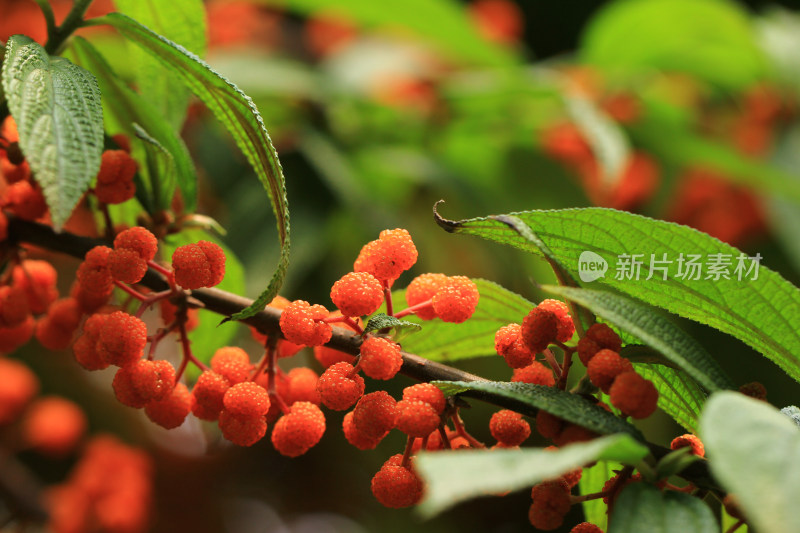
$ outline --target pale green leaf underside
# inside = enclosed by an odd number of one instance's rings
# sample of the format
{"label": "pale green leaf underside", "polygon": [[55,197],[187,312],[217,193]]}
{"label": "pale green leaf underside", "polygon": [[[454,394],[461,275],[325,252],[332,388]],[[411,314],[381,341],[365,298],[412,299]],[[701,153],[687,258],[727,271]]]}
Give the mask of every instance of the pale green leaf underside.
{"label": "pale green leaf underside", "polygon": [[[494,337],[497,330],[510,323],[520,323],[524,317],[535,306],[532,302],[513,292],[508,290],[493,282],[481,279],[472,279],[478,289],[480,295],[476,309],[471,318],[460,324],[447,323],[437,319],[422,322],[424,333],[410,335],[402,341],[403,349],[429,359],[440,361],[449,361],[484,356],[496,355],[494,348]],[[393,294],[396,303],[403,303],[396,310],[405,309],[404,293],[398,291]]]}
{"label": "pale green leaf underside", "polygon": [[630,334],[659,352],[667,359],[687,373],[709,391],[733,388],[731,381],[716,361],[700,344],[670,321],[645,304],[623,296],[607,291],[554,286],[542,286],[544,290],[563,297],[589,309],[598,316]]}
{"label": "pale green leaf underside", "polygon": [[739,504],[754,530],[764,533],[794,533],[800,530],[800,515],[797,508],[800,497],[800,430],[790,418],[768,404],[733,392],[721,392],[710,396],[700,421],[700,434],[707,451],[711,472],[724,488],[736,494]]}
{"label": "pale green leaf underside", "polygon": [[481,382],[441,381],[433,381],[448,397],[468,391],[497,395],[519,402],[521,412],[528,415],[540,409],[599,434],[627,433],[640,440],[644,440],[639,430],[629,423],[582,397],[553,387],[515,382],[501,382],[485,381]]}
{"label": "pale green leaf underside", "polygon": [[418,510],[425,516],[432,516],[453,505],[467,499],[521,489],[558,476],[595,460],[614,460],[634,464],[647,455],[648,448],[627,435],[612,435],[587,442],[569,445],[558,450],[550,451],[539,448],[484,450],[462,450],[419,454],[414,465],[426,484],[426,496]]}
{"label": "pale green leaf underside", "polygon": [[[681,316],[712,326],[741,340],[769,358],[795,379],[800,381],[800,330],[796,327],[800,320],[800,291],[774,271],[761,266],[756,281],[745,275],[740,282],[733,274],[730,279],[705,279],[705,269],[699,280],[687,280],[676,278],[679,255],[699,254],[704,261],[709,255],[720,254],[730,256],[734,266],[740,251],[708,235],[688,227],[605,208],[573,209],[533,211],[512,214],[527,224],[549,248],[562,265],[577,276],[579,256],[585,251],[595,252],[609,263],[605,277],[594,282],[609,285],[624,293]],[[490,217],[458,221],[441,220],[440,224],[448,231],[475,235],[540,255],[538,248],[505,224]],[[644,254],[641,259],[645,262],[640,279],[614,279],[618,266],[617,257],[622,254]],[[673,263],[665,281],[657,271],[651,280],[646,280],[651,253],[660,261],[665,253]]]}
{"label": "pale green leaf underside", "polygon": [[231,317],[235,320],[244,319],[260,311],[274,298],[283,282],[289,262],[289,216],[284,177],[280,163],[261,116],[252,100],[233,84],[210,68],[204,61],[182,47],[157,34],[126,16],[118,13],[111,13],[96,22],[111,24],[127,38],[136,43],[178,74],[183,82],[214,114],[231,135],[244,154],[268,193],[273,211],[276,217],[281,253],[278,265],[267,287],[251,306]]}
{"label": "pale green leaf underside", "polygon": [[689,495],[672,491],[663,491],[652,485],[644,483],[632,483],[622,490],[614,506],[614,512],[610,522],[608,533],[639,533],[643,532],[654,533],[718,533],[719,526],[709,507],[700,499]]}
{"label": "pale green leaf underside", "polygon": [[20,146],[38,183],[41,187],[50,210],[54,226],[57,230],[63,225],[99,170],[103,144],[103,123],[100,91],[93,75],[64,58],[48,56],[43,47],[25,36],[16,35],[9,38],[2,73],[2,81],[10,112],[17,123]]}

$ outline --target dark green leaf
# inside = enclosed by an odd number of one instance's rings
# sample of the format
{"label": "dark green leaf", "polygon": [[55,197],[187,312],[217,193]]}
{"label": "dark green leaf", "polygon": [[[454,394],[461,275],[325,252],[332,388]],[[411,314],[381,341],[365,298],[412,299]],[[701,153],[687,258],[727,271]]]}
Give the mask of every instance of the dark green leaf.
{"label": "dark green leaf", "polygon": [[[171,0],[165,1],[143,0],[114,0],[117,10],[152,30],[200,57],[205,54],[206,36],[205,9],[202,0]],[[134,64],[136,74],[135,83],[141,95],[171,126],[177,132],[183,123],[190,94],[181,84],[177,74],[140,48],[136,47],[130,49],[130,60]]]}
{"label": "dark green leaf", "polygon": [[466,392],[465,396],[485,397],[482,394],[489,393],[501,396],[515,401],[518,405],[516,409],[526,415],[532,415],[540,409],[599,434],[627,433],[640,440],[644,440],[640,432],[632,425],[581,396],[563,391],[554,387],[515,382],[486,382],[433,381],[448,397]]}
{"label": "dark green leaf", "polygon": [[662,491],[655,486],[645,483],[633,483],[624,488],[615,503],[608,533],[639,533],[643,532],[654,533],[719,533],[719,526],[709,507],[699,499],[685,494],[672,491]]}
{"label": "dark green leaf", "polygon": [[[196,203],[196,172],[188,150],[183,141],[159,112],[117,76],[111,67],[93,45],[79,36],[71,40],[71,49],[76,57],[76,61],[96,75],[100,86],[106,111],[107,129],[113,133],[121,131],[130,137],[135,147],[136,143],[134,123],[138,124],[150,136],[169,153],[173,160],[175,177],[180,188],[185,207],[189,211],[194,210]],[[164,179],[160,176],[148,173],[149,191],[154,198],[154,210],[170,209],[176,180]],[[159,165],[160,161],[148,162],[148,166]]]}
{"label": "dark green leaf", "polygon": [[107,23],[113,26],[127,38],[136,43],[178,74],[182,81],[197,97],[201,99],[232,135],[269,194],[272,210],[276,217],[281,251],[279,262],[267,287],[250,307],[232,316],[234,320],[244,319],[260,311],[274,298],[283,282],[289,261],[289,216],[284,177],[277,154],[271,142],[261,116],[252,101],[233,84],[218,74],[198,57],[165,38],[158,35],[124,15],[113,13],[97,20],[97,24]]}
{"label": "dark green leaf", "polygon": [[471,498],[516,490],[534,485],[545,480],[555,478],[571,470],[597,460],[612,460],[635,464],[648,454],[648,448],[627,435],[612,435],[587,442],[569,445],[557,450],[545,450],[540,448],[508,450],[463,450],[422,453],[416,458],[415,467],[426,483],[426,496],[418,510],[425,516],[432,516],[457,503]]}
{"label": "dark green leaf", "polygon": [[[531,228],[570,272],[577,274],[579,270],[579,259],[584,252],[590,252],[606,262],[608,270],[597,282],[611,286],[624,293],[681,316],[712,326],[741,340],[769,358],[796,380],[800,380],[800,333],[796,325],[800,322],[800,291],[778,274],[763,266],[759,266],[757,280],[746,269],[752,261],[738,250],[694,229],[615,210],[599,208],[531,211],[513,214]],[[456,221],[438,219],[439,224],[450,232],[471,234],[537,254],[541,254],[538,248],[511,228],[491,217]],[[698,280],[677,277],[680,255],[686,258],[695,254],[699,256],[700,266],[717,258],[731,261],[728,271],[729,279],[716,279],[703,269]],[[662,280],[662,273],[655,269],[652,279],[647,279],[650,255],[658,262],[665,255],[670,262],[667,280]],[[624,253],[629,260],[633,254],[642,254],[641,278],[634,278],[635,271],[628,268],[633,263],[619,259]],[[740,257],[745,268],[737,274],[736,267]]]}
{"label": "dark green leaf", "polygon": [[2,84],[7,98],[9,109],[17,124],[20,146],[47,201],[55,229],[60,229],[98,172],[103,148],[103,121],[100,92],[96,80],[92,74],[62,57],[49,57],[42,46],[23,35],[13,35],[7,42],[7,49],[2,71]]}
{"label": "dark green leaf", "polygon": [[719,392],[710,397],[702,414],[700,425],[700,434],[708,455],[711,472],[723,487],[736,495],[740,507],[754,529],[762,533],[794,533],[800,530],[800,514],[797,509],[800,493],[800,428],[789,418],[770,405],[734,392]]}
{"label": "dark green leaf", "polygon": [[171,154],[154,138],[137,123],[133,123],[132,126],[136,136],[142,143],[147,154],[148,174],[156,178],[152,183],[155,205],[164,210],[171,200],[171,195],[175,188],[176,180],[175,161]]}
{"label": "dark green leaf", "polygon": [[410,329],[419,330],[423,328],[420,324],[395,318],[384,313],[378,313],[370,318],[364,328],[364,333],[389,328],[395,328],[399,330],[406,329]]}
{"label": "dark green leaf", "polygon": [[607,291],[554,286],[542,286],[543,290],[563,297],[587,308],[600,317],[637,338],[656,350],[677,367],[682,369],[709,391],[733,388],[731,381],[716,361],[701,345],[666,318],[647,305],[629,298]]}
{"label": "dark green leaf", "polygon": [[669,453],[660,459],[656,468],[655,479],[666,479],[679,473],[693,463],[701,459],[697,456],[693,454],[690,447],[683,447]]}

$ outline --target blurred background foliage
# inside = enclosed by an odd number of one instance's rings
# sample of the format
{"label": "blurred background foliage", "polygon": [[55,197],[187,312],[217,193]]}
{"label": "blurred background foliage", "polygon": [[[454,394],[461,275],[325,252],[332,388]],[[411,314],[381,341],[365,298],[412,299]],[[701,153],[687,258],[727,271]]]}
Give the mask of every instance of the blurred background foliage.
{"label": "blurred background foliage", "polygon": [[[282,295],[329,305],[329,286],[351,268],[360,247],[387,227],[409,229],[421,254],[417,265],[397,283],[402,286],[419,273],[431,271],[488,278],[534,301],[542,298],[533,285],[553,281],[546,263],[497,245],[443,233],[432,220],[431,207],[442,198],[441,214],[454,219],[532,209],[607,206],[689,225],[754,254],[795,284],[800,280],[800,122],[800,15],[777,3],[712,0],[646,0],[543,2],[424,0],[208,0],[206,61],[254,99],[278,150],[286,177],[292,225],[292,261]],[[397,438],[382,442],[378,453],[358,452],[344,443],[336,414],[329,417],[329,434],[311,454],[291,461],[278,456],[267,443],[203,457],[208,441],[214,451],[223,444],[198,423],[169,437],[112,402],[108,387],[81,393],[97,400],[89,410],[93,425],[151,445],[159,463],[156,531],[387,531],[526,531],[527,494],[480,500],[420,524],[410,510],[391,511],[380,508],[369,492],[369,479],[386,457],[403,447]],[[199,103],[191,102],[182,131],[200,173],[198,212],[213,218],[228,232],[222,239],[241,261],[245,278],[232,281],[251,298],[261,291],[279,258],[275,224],[264,190],[225,132]],[[758,376],[777,405],[793,403],[787,378],[741,343],[702,326],[683,322],[715,356],[742,361],[731,373],[741,383]],[[0,41],[17,32],[44,41],[44,23],[34,1],[1,0]],[[83,32],[121,76],[133,81],[141,67],[123,40],[108,30],[93,29]],[[469,361],[464,367],[491,378],[508,379],[508,373],[486,358]],[[479,438],[486,438],[489,407],[478,405],[465,416]],[[53,372],[53,364],[34,354],[30,362],[43,376]],[[44,386],[64,389],[63,373],[80,374],[65,367]],[[258,346],[241,330],[239,339],[256,355]],[[96,1],[96,14],[113,9],[111,1]],[[71,3],[57,0],[53,5],[62,16]],[[408,383],[390,383],[394,394]]]}

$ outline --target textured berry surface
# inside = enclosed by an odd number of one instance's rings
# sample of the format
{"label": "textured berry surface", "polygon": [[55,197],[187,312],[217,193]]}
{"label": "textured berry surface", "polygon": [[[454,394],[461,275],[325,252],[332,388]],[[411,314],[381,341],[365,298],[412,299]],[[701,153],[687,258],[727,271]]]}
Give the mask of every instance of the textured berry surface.
{"label": "textured berry surface", "polygon": [[244,417],[235,416],[224,409],[219,415],[219,426],[224,438],[237,445],[242,446],[251,446],[260,440],[265,436],[267,428],[267,423],[264,416]]}
{"label": "textured berry surface", "polygon": [[443,392],[439,388],[432,384],[428,383],[420,383],[407,387],[403,391],[403,400],[419,400],[431,405],[437,414],[441,414],[444,410],[446,404],[446,400]]}
{"label": "textured berry surface", "polygon": [[413,506],[421,500],[423,489],[422,482],[412,471],[402,466],[384,465],[373,477],[371,483],[371,490],[376,499],[383,505],[390,508],[401,508]]}
{"label": "textured berry surface", "polygon": [[186,386],[182,383],[177,383],[168,397],[162,400],[149,402],[145,407],[145,412],[149,419],[155,423],[167,429],[172,429],[181,425],[190,411],[191,407],[191,395]]}
{"label": "textured berry surface", "polygon": [[557,436],[552,439],[557,446],[562,447],[572,443],[585,442],[595,439],[598,435],[595,433],[583,427],[573,424],[567,424],[561,432]]}
{"label": "textured berry surface", "polygon": [[12,271],[12,284],[23,288],[27,296],[29,307],[32,313],[37,314],[44,313],[52,302],[58,299],[59,294],[56,286],[57,278],[57,273],[55,269],[49,262],[41,260],[23,260],[21,264],[14,267]]}
{"label": "textured berry surface", "polygon": [[86,417],[82,410],[75,403],[60,397],[51,396],[38,399],[26,411],[22,424],[22,438],[27,445],[41,453],[57,457],[65,455],[73,451],[85,433],[88,425]]}
{"label": "textured berry surface", "polygon": [[365,395],[360,398],[353,412],[353,419],[356,427],[361,434],[373,439],[380,439],[389,431],[395,427],[397,415],[397,402],[385,391],[377,391]]}
{"label": "textured berry surface", "polygon": [[137,167],[135,160],[125,150],[107,150],[103,152],[94,192],[99,201],[108,204],[118,204],[133,198],[136,189],[133,180]]}
{"label": "textured berry surface", "polygon": [[523,320],[521,334],[524,343],[532,353],[537,353],[543,351],[552,343],[556,341],[558,334],[559,320],[557,315],[552,311],[544,308],[536,307],[528,313]]}
{"label": "textured berry surface", "polygon": [[658,393],[652,382],[643,378],[634,371],[619,374],[614,380],[609,392],[610,402],[624,414],[638,419],[647,417],[653,413],[657,407]]}
{"label": "textured berry surface", "polygon": [[176,283],[186,289],[198,289],[204,287],[213,287],[223,280],[225,269],[225,256],[223,250],[217,245],[208,241],[199,241],[198,243],[181,246],[174,251],[172,257],[172,265]]}
{"label": "textured berry surface", "polygon": [[552,370],[540,362],[534,360],[531,364],[523,368],[514,369],[511,380],[513,382],[518,382],[548,386],[555,386],[555,379]]}
{"label": "textured berry surface", "polygon": [[136,408],[143,408],[149,401],[142,397],[135,388],[133,382],[133,373],[130,366],[118,369],[112,381],[112,386],[115,396],[120,403],[129,407]]}
{"label": "textured berry surface", "polygon": [[37,185],[33,185],[30,181],[25,180],[10,184],[6,189],[4,196],[6,208],[20,218],[26,220],[33,221],[42,217],[47,213],[47,205],[41,190]]}
{"label": "textured berry surface", "polygon": [[355,425],[354,420],[354,412],[351,411],[346,414],[343,420],[343,432],[347,441],[360,450],[368,450],[373,449],[378,445],[385,435],[381,435],[377,437],[371,437],[362,433]]}
{"label": "textured berry surface", "polygon": [[4,425],[14,420],[33,397],[38,393],[39,387],[38,379],[28,367],[16,361],[0,357],[0,425]]}
{"label": "textured berry surface", "polygon": [[27,318],[30,313],[30,310],[27,297],[24,290],[18,286],[0,286],[0,327],[14,327],[23,323]]}
{"label": "textured berry surface", "polygon": [[96,246],[87,253],[77,272],[76,276],[82,290],[92,293],[110,293],[113,287],[113,280],[109,266],[109,259],[113,250],[105,246]]}
{"label": "textured berry surface", "polygon": [[317,388],[319,377],[313,370],[305,367],[298,367],[293,369],[286,375],[285,388],[281,393],[281,397],[287,405],[291,405],[296,402],[303,401],[319,405],[321,401]]}
{"label": "textured berry surface", "polygon": [[113,250],[109,257],[108,264],[108,269],[113,279],[122,282],[130,284],[135,284],[142,280],[147,271],[147,262],[134,250],[122,248]]}
{"label": "textured berry surface", "polygon": [[563,523],[563,519],[571,507],[569,488],[563,480],[547,481],[534,486],[532,490],[532,502],[529,512],[529,520],[534,527],[541,530],[549,531],[559,528]]}
{"label": "textured berry surface", "polygon": [[305,453],[312,447],[318,443],[325,431],[325,418],[318,406],[308,402],[297,402],[290,407],[290,412],[279,419],[276,423],[271,436],[272,442],[276,450],[283,455],[290,457],[296,457]]}
{"label": "textured berry surface", "polygon": [[83,326],[83,332],[77,339],[73,345],[73,352],[76,360],[81,366],[87,370],[98,370],[103,369],[109,366],[107,362],[101,357],[96,348],[99,335],[106,318],[107,314],[93,314],[86,319]]}
{"label": "textured berry surface", "polygon": [[535,355],[521,339],[521,325],[512,323],[499,329],[495,335],[495,351],[504,358],[507,365],[513,369],[519,369],[531,365]]}
{"label": "textured berry surface", "polygon": [[204,420],[212,421],[217,420],[224,406],[223,399],[225,394],[231,385],[229,381],[219,374],[211,370],[202,372],[194,386],[192,392],[193,399],[191,407],[192,413],[197,417]]}
{"label": "textured berry surface", "polygon": [[232,384],[240,383],[246,380],[250,371],[251,366],[248,354],[242,348],[229,346],[218,349],[211,358],[211,369],[225,378]]}
{"label": "textured berry surface", "polygon": [[364,393],[365,387],[363,378],[353,372],[354,367],[348,363],[340,362],[329,367],[319,378],[317,388],[323,404],[333,410],[344,410],[353,406]]}
{"label": "textured berry surface", "polygon": [[115,311],[107,316],[98,336],[97,349],[98,354],[109,364],[122,367],[136,362],[141,356],[147,341],[147,331],[145,323],[140,319],[121,311]]}
{"label": "textured berry surface", "polygon": [[370,336],[361,344],[360,351],[359,367],[366,375],[374,379],[383,380],[388,380],[394,377],[400,369],[403,363],[403,359],[401,354],[399,345],[385,338]]}
{"label": "textured berry surface", "polygon": [[767,391],[764,385],[759,382],[751,382],[741,386],[739,389],[739,392],[745,395],[759,400],[766,401],[767,395]]}
{"label": "textured berry surface", "polygon": [[566,342],[571,339],[575,331],[575,327],[572,318],[569,314],[569,308],[564,302],[553,299],[544,299],[537,307],[543,310],[551,311],[556,315],[558,322],[556,339],[561,342]]}
{"label": "textured berry surface", "polygon": [[140,396],[148,401],[153,400],[162,400],[169,396],[175,384],[175,369],[168,361],[162,360],[158,360],[154,361],[143,359],[130,366],[130,370],[132,375],[132,383],[134,388]]}
{"label": "textured berry surface", "polygon": [[565,425],[564,420],[543,410],[539,410],[536,417],[536,428],[541,436],[547,439],[552,439],[557,438],[563,430]]}
{"label": "textured berry surface", "polygon": [[259,385],[250,381],[246,381],[232,386],[225,393],[223,399],[224,408],[231,416],[243,418],[250,418],[263,417],[269,409],[270,405],[269,395],[265,389]]}
{"label": "textured berry surface", "polygon": [[395,427],[410,437],[424,437],[436,430],[440,422],[440,416],[429,403],[419,400],[402,400],[396,404],[397,417]]}
{"label": "textured berry surface", "polygon": [[590,360],[600,349],[609,349],[616,352],[620,351],[622,342],[620,338],[608,325],[601,323],[596,323],[589,328],[584,336],[579,341],[577,346],[579,358],[584,366],[588,366]]}
{"label": "textured berry surface", "polygon": [[330,295],[332,302],[345,316],[357,317],[371,314],[379,308],[383,301],[383,288],[381,282],[367,272],[350,272],[334,283]]}
{"label": "textured berry surface", "polygon": [[603,533],[602,529],[596,525],[590,522],[583,522],[578,524],[571,529],[569,533]]}
{"label": "textured berry surface", "polygon": [[608,394],[614,379],[620,374],[624,372],[630,372],[634,370],[632,365],[629,360],[622,357],[616,352],[608,349],[600,350],[591,358],[587,367],[587,374],[591,382],[605,393]]}
{"label": "textured berry surface", "polygon": [[145,261],[153,260],[157,251],[158,243],[157,239],[150,231],[143,227],[139,226],[135,226],[120,232],[114,239],[114,250],[128,249],[136,252],[139,257]]}
{"label": "textured berry surface", "polygon": [[53,302],[48,309],[47,314],[39,320],[36,326],[35,336],[42,346],[51,350],[63,350],[68,348],[72,343],[73,338],[79,326],[82,314],[79,304],[74,298],[64,298]]}
{"label": "textured berry surface", "polygon": [[701,440],[696,435],[690,434],[684,434],[684,435],[677,437],[671,441],[670,446],[671,450],[675,450],[686,447],[691,448],[691,454],[701,457],[704,457],[704,446]]}
{"label": "textured berry surface", "polygon": [[521,414],[515,412],[510,410],[502,410],[493,414],[490,420],[489,426],[491,434],[498,442],[504,446],[518,446],[528,438],[531,432],[530,425],[523,419]]}
{"label": "textured berry surface", "polygon": [[418,256],[417,250],[408,232],[402,228],[392,230],[385,230],[380,233],[378,240],[367,243],[362,249],[354,264],[354,272],[368,272],[381,281],[392,281],[396,279],[405,271],[415,264]]}
{"label": "textured berry surface", "polygon": [[[407,303],[409,307],[419,304],[432,299],[435,294],[447,284],[449,277],[440,273],[425,273],[413,279],[406,288],[405,297]],[[436,313],[432,306],[421,308],[415,313],[420,319],[429,320],[436,318]]]}
{"label": "textured berry surface", "polygon": [[287,340],[296,344],[312,346],[322,345],[329,341],[332,335],[332,329],[330,325],[320,321],[328,317],[328,311],[322,306],[317,304],[312,306],[307,301],[297,300],[288,305],[282,312],[279,323],[282,332]]}
{"label": "textured berry surface", "polygon": [[479,292],[473,281],[464,276],[453,276],[448,278],[447,283],[432,298],[433,310],[442,321],[453,323],[462,323],[471,317],[474,312],[479,300]]}

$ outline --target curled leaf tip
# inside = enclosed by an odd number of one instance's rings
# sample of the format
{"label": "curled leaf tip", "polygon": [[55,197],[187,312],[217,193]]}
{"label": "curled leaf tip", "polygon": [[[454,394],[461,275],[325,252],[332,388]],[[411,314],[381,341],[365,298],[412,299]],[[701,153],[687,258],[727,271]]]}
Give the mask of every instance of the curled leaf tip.
{"label": "curled leaf tip", "polygon": [[433,207],[433,211],[434,219],[438,225],[446,231],[450,233],[454,232],[457,228],[461,226],[460,222],[444,218],[438,214],[438,205],[445,202],[441,199],[435,203]]}

